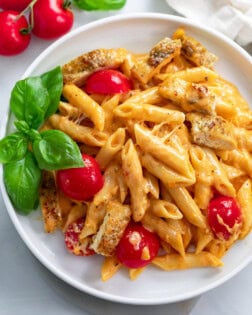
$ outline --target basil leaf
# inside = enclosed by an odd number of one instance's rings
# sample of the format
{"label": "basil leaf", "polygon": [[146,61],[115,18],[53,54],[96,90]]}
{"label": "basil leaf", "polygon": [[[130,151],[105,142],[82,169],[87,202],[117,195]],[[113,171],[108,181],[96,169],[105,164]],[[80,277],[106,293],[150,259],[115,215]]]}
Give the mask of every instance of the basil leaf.
{"label": "basil leaf", "polygon": [[61,131],[57,130],[47,130],[40,133],[41,139],[38,139],[33,142],[33,152],[40,168],[46,170],[55,170],[71,168],[84,166],[84,164],[78,145],[67,135]]}
{"label": "basil leaf", "polygon": [[28,124],[23,120],[17,120],[19,121],[15,121],[14,124],[17,129],[18,130],[22,133],[27,135],[29,132],[30,128]]}
{"label": "basil leaf", "polygon": [[11,93],[10,104],[11,109],[17,119],[23,120],[28,124],[30,128],[37,129],[41,126],[44,121],[44,117],[49,105],[50,101],[49,94],[40,77],[29,77],[25,79],[18,81],[13,89]]}
{"label": "basil leaf", "polygon": [[23,158],[25,155],[27,151],[28,141],[26,137],[23,133],[19,132],[17,132],[7,136],[1,140],[0,141],[0,163],[8,163],[13,161],[17,161]]}
{"label": "basil leaf", "polygon": [[60,99],[63,87],[63,77],[61,69],[59,66],[41,75],[41,79],[49,94],[50,100],[50,102],[47,110],[44,117],[45,120],[50,116],[56,112]]}
{"label": "basil leaf", "polygon": [[12,202],[17,211],[23,214],[27,214],[31,212],[37,206],[38,202],[38,191],[40,183],[41,177],[41,171],[38,167],[34,157],[28,150],[24,158],[18,161],[9,163],[4,165],[4,169],[3,175],[6,188]]}

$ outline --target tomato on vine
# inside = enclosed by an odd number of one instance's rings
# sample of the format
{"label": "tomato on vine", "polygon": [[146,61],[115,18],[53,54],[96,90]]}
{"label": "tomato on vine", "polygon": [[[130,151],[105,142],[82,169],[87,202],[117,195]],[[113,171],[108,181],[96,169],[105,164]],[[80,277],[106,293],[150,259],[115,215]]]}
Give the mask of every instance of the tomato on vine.
{"label": "tomato on vine", "polygon": [[1,31],[0,42],[0,55],[9,56],[15,55],[20,53],[24,51],[28,46],[30,42],[31,37],[28,31],[29,26],[26,19],[22,14],[21,17],[17,11],[11,11],[7,10],[9,11],[4,11],[0,12],[0,27]]}
{"label": "tomato on vine", "polygon": [[30,4],[32,0],[0,0],[0,8],[4,9],[5,10],[12,10],[19,11],[19,12],[23,10]]}
{"label": "tomato on vine", "polygon": [[30,20],[32,24],[32,33],[38,37],[44,39],[54,39],[63,35],[69,31],[72,27],[74,18],[73,12],[69,9],[70,1],[66,0],[37,0],[34,4],[30,14]]}

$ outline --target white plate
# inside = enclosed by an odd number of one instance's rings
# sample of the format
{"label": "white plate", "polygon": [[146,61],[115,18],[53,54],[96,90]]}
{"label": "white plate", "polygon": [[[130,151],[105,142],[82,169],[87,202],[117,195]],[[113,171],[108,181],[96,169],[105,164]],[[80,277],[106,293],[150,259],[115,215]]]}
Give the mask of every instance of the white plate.
{"label": "white plate", "polygon": [[[34,255],[50,270],[56,275],[72,286],[97,297],[117,302],[144,305],[159,304],[175,302],[194,297],[219,285],[233,276],[248,264],[252,259],[252,234],[243,241],[237,243],[224,257],[224,267],[217,269],[209,268],[169,272],[165,272],[151,266],[134,282],[130,281],[126,272],[121,271],[113,278],[104,284],[100,279],[101,257],[97,256],[80,258],[67,253],[63,243],[63,238],[61,232],[50,235],[44,233],[42,220],[39,211],[27,217],[18,215],[13,208],[7,195],[2,178],[1,187],[4,200],[11,219],[21,237]],[[86,25],[68,34],[54,43],[39,56],[26,71],[23,77],[40,74],[60,64],[64,63],[86,51],[98,48],[124,47],[135,52],[146,52],[157,42],[165,36],[169,36],[180,26],[184,26],[188,33],[198,39],[211,51],[219,57],[216,68],[220,74],[238,86],[243,96],[252,104],[251,82],[252,78],[252,64],[251,57],[235,43],[216,32],[191,21],[173,16],[158,14],[142,13],[144,14],[123,15],[105,19]]]}

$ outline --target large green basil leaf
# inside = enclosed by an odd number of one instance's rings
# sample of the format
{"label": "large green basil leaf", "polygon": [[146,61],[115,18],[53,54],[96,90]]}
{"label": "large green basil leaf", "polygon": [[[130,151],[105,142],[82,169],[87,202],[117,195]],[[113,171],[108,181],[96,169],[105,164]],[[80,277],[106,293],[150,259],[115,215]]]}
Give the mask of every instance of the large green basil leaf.
{"label": "large green basil leaf", "polygon": [[23,133],[19,132],[16,132],[12,134],[7,136],[1,140],[0,141],[0,163],[7,163],[20,160],[24,157],[27,151],[28,141],[26,137]]}
{"label": "large green basil leaf", "polygon": [[40,133],[41,139],[36,139],[33,143],[33,152],[40,168],[46,170],[55,170],[71,168],[84,166],[84,164],[78,145],[67,135],[61,131],[57,130],[47,130]]}
{"label": "large green basil leaf", "polygon": [[24,158],[18,161],[5,164],[3,173],[5,186],[11,200],[16,210],[23,214],[27,214],[31,212],[35,208],[38,203],[38,191],[41,179],[41,170],[39,169],[35,159],[31,152],[27,151],[27,152]]}
{"label": "large green basil leaf", "polygon": [[44,86],[46,87],[50,97],[50,103],[44,118],[45,120],[50,116],[56,112],[60,99],[62,91],[63,85],[63,78],[61,68],[59,66],[41,75],[41,79],[43,83]]}
{"label": "large green basil leaf", "polygon": [[11,109],[18,120],[24,120],[28,124],[30,128],[37,129],[41,126],[44,121],[45,114],[47,111],[50,103],[50,99],[49,94],[40,77],[29,77],[25,79],[18,81],[14,87],[11,93],[10,104]]}

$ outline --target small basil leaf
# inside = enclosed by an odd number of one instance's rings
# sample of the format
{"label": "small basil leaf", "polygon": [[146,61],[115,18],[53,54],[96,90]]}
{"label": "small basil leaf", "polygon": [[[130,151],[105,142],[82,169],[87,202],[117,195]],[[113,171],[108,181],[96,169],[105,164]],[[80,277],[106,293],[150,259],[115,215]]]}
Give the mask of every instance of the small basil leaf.
{"label": "small basil leaf", "polygon": [[29,139],[32,141],[36,140],[40,140],[41,138],[40,133],[39,131],[34,129],[30,129],[28,133]]}
{"label": "small basil leaf", "polygon": [[28,214],[34,209],[35,209],[38,203],[38,192],[41,179],[41,171],[38,167],[33,155],[31,152],[27,151],[27,153],[23,159],[18,161],[9,163],[4,165],[3,173],[5,185],[10,198],[13,204],[17,211],[23,214]]}
{"label": "small basil leaf", "polygon": [[46,170],[55,170],[71,168],[84,166],[84,164],[78,145],[67,135],[61,131],[57,130],[47,130],[40,133],[42,140],[35,140],[33,143],[33,152],[40,168]]}
{"label": "small basil leaf", "polygon": [[25,79],[18,81],[14,87],[11,93],[10,104],[11,109],[17,119],[23,120],[28,124],[30,128],[38,129],[44,121],[44,117],[49,105],[50,101],[49,94],[40,77],[29,77]]}
{"label": "small basil leaf", "polygon": [[50,116],[56,112],[60,99],[62,91],[63,85],[63,77],[61,69],[59,66],[41,75],[41,79],[48,92],[50,98],[50,102],[47,110],[44,117],[45,120]]}
{"label": "small basil leaf", "polygon": [[19,121],[15,121],[14,124],[15,126],[21,133],[28,134],[30,129],[29,125],[24,121],[22,120],[17,120]]}
{"label": "small basil leaf", "polygon": [[8,163],[13,161],[17,161],[23,158],[25,155],[27,151],[28,141],[26,137],[23,133],[19,132],[16,132],[12,134],[7,136],[1,140],[0,141],[0,163]]}

